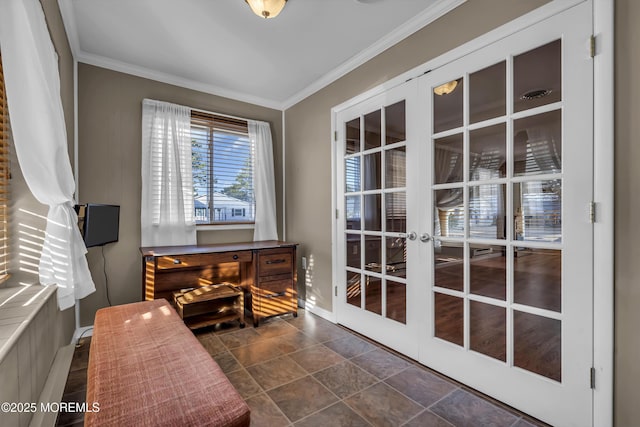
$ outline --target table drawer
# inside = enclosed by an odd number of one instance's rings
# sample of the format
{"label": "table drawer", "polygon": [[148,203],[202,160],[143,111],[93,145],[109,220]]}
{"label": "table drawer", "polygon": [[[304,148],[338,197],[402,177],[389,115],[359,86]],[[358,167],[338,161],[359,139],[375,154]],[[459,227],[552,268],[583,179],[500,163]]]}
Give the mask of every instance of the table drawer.
{"label": "table drawer", "polygon": [[280,249],[269,251],[263,251],[259,256],[259,262],[258,266],[259,276],[269,276],[281,274],[291,273],[293,268],[293,263],[292,250],[288,249]]}
{"label": "table drawer", "polygon": [[252,251],[233,251],[231,252],[213,253],[164,256],[157,258],[157,270],[163,270],[180,269],[207,266],[214,264],[219,264],[229,262],[252,262]]}
{"label": "table drawer", "polygon": [[293,293],[293,281],[289,279],[284,280],[279,280],[264,282],[260,282],[259,286],[254,286],[254,292],[262,296],[270,297],[287,295],[290,297]]}

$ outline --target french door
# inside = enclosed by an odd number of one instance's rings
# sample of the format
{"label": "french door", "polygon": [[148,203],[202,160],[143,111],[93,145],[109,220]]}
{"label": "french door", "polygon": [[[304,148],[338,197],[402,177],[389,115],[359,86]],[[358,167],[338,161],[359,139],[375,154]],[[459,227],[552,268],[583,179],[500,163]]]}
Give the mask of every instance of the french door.
{"label": "french door", "polygon": [[586,2],[337,114],[338,130],[336,180],[338,184],[337,261],[338,293],[336,307],[338,322],[400,351],[430,367],[553,425],[592,425],[592,391],[590,385],[593,345],[593,231],[589,213],[593,192],[593,70],[588,48],[592,25],[591,2]]}
{"label": "french door", "polygon": [[342,220],[337,224],[340,285],[337,291],[338,308],[337,313],[338,322],[416,359],[419,353],[419,342],[405,337],[416,336],[420,307],[417,303],[419,282],[408,282],[408,277],[417,275],[418,255],[416,234],[407,234],[408,229],[417,229],[419,217],[407,213],[418,209],[419,198],[417,185],[408,186],[408,171],[416,168],[418,143],[420,132],[418,109],[418,83],[413,81],[365,101],[338,114],[337,121],[341,123],[338,156],[336,163],[336,184],[339,190],[337,205]]}

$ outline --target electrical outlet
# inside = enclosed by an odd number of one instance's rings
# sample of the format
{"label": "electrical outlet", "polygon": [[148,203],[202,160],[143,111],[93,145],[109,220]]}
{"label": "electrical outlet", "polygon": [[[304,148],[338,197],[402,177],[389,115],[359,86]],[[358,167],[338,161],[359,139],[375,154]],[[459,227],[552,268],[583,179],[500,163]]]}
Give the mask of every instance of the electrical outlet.
{"label": "electrical outlet", "polygon": [[302,269],[305,270],[307,269],[307,258],[303,256],[301,259],[302,265]]}

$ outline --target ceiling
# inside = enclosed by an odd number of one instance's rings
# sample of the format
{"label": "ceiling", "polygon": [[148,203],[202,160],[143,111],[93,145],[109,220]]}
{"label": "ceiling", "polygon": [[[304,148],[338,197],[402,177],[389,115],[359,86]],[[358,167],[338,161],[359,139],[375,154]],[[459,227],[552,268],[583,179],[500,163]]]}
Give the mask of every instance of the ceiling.
{"label": "ceiling", "polygon": [[290,0],[278,17],[266,20],[254,15],[244,0],[59,0],[61,12],[74,56],[78,61],[210,93],[278,109],[285,109],[325,86],[454,8],[466,0]]}

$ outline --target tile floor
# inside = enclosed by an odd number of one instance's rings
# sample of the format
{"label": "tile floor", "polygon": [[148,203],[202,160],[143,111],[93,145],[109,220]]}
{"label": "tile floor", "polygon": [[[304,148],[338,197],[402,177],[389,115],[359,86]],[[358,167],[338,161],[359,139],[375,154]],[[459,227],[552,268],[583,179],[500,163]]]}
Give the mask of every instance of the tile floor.
{"label": "tile floor", "polygon": [[[514,410],[482,396],[360,336],[300,309],[298,318],[287,316],[269,319],[255,329],[249,325],[242,330],[233,325],[198,331],[196,335],[250,406],[252,426],[489,426],[531,427],[544,425]],[[86,389],[86,370],[90,339],[82,339],[82,345],[75,352],[63,400],[83,402]],[[57,426],[82,426],[82,418],[75,414],[60,414]]]}

